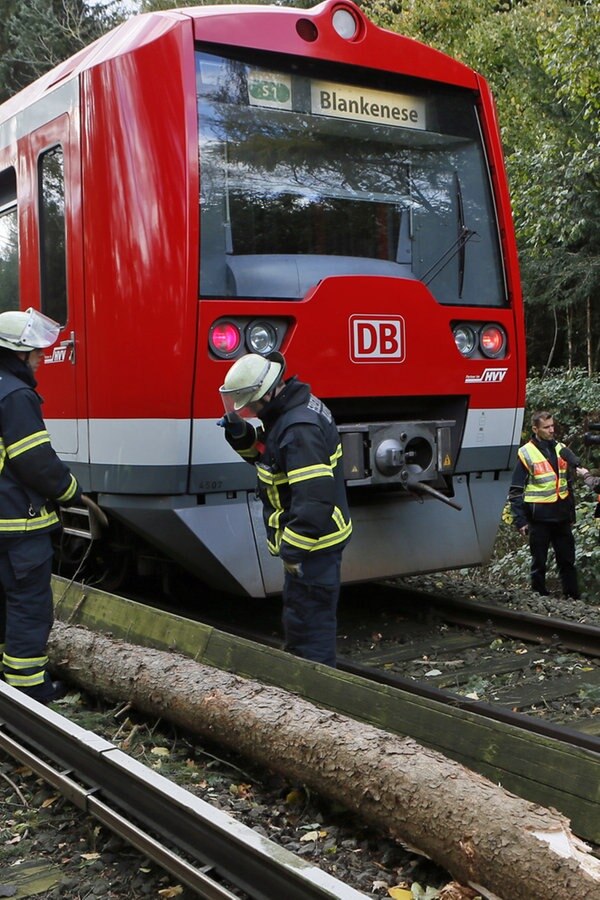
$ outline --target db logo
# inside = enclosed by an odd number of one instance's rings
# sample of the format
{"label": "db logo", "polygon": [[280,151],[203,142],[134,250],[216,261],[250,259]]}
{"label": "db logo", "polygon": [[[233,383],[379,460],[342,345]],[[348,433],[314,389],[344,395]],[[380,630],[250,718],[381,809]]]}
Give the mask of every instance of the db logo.
{"label": "db logo", "polygon": [[350,333],[350,355],[353,362],[366,362],[383,360],[393,362],[402,362],[405,356],[404,319],[400,316],[375,317],[367,318],[359,316],[352,316],[349,321]]}

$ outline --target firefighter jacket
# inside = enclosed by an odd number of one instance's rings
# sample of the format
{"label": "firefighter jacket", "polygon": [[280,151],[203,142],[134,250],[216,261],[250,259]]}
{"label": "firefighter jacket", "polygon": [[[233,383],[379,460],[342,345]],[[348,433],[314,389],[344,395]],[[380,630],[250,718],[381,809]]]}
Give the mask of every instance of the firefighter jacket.
{"label": "firefighter jacket", "polygon": [[67,503],[80,498],[78,482],[53,450],[41,413],[41,397],[35,392],[36,382],[30,367],[10,350],[0,353],[0,539],[53,530],[60,526],[54,503]]}
{"label": "firefighter jacket", "polygon": [[513,474],[509,497],[514,517],[514,524],[518,529],[529,522],[543,521],[548,522],[574,521],[574,501],[568,473],[568,463],[559,454],[564,445],[556,441],[541,441],[534,437],[518,450],[518,460]]}
{"label": "firefighter jacket", "polygon": [[293,377],[287,381],[282,391],[270,401],[260,414],[264,427],[256,430],[248,422],[245,436],[237,439],[227,436],[228,441],[244,459],[255,465],[258,477],[258,491],[263,504],[263,513],[269,551],[290,563],[300,562],[310,553],[341,549],[349,539],[352,530],[343,475],[341,442],[333,417],[325,405],[310,393],[310,387]]}

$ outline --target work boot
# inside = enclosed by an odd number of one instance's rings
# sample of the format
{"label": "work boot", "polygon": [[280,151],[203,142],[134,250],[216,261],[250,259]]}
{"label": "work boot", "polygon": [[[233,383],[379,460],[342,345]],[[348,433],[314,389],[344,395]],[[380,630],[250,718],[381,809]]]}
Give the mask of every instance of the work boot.
{"label": "work boot", "polygon": [[47,703],[45,704],[57,701],[65,697],[69,690],[67,684],[60,680],[52,681],[53,695],[48,699],[43,702]]}

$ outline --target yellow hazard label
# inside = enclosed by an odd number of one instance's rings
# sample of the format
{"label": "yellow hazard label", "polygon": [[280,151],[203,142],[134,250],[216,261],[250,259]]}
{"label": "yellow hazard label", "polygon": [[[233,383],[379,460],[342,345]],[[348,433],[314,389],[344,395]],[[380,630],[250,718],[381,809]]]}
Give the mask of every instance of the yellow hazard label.
{"label": "yellow hazard label", "polygon": [[451,459],[450,457],[447,453],[443,461],[443,467],[447,467],[451,466]]}

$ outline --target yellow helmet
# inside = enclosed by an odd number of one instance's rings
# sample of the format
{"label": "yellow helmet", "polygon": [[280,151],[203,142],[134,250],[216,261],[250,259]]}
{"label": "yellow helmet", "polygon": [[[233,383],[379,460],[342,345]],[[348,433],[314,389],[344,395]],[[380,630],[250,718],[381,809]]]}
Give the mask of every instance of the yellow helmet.
{"label": "yellow helmet", "polygon": [[275,387],[282,377],[285,370],[285,360],[281,353],[274,351],[266,357],[256,354],[247,354],[236,361],[227,373],[224,383],[219,389],[226,411],[239,411],[249,404],[259,400]]}
{"label": "yellow helmet", "polygon": [[17,310],[11,310],[0,313],[0,346],[15,351],[29,352],[35,349],[42,349],[50,346],[56,342],[61,326],[56,322],[33,308],[29,308],[25,311]]}

